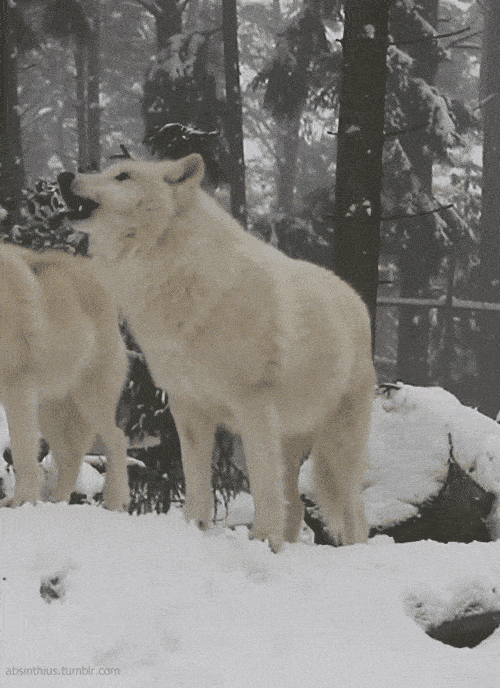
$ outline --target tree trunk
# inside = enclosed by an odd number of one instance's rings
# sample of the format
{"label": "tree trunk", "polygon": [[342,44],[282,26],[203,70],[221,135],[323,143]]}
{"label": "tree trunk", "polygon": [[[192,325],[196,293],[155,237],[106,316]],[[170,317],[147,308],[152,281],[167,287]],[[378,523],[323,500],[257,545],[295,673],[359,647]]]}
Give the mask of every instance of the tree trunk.
{"label": "tree trunk", "polygon": [[157,50],[159,51],[167,47],[170,38],[175,35],[182,33],[183,28],[182,19],[182,5],[174,0],[158,0],[152,4],[151,12],[155,18],[157,42]]}
{"label": "tree trunk", "polygon": [[276,122],[276,144],[277,182],[277,212],[291,218],[294,214],[294,206],[295,186],[300,139],[299,134],[302,115],[302,108],[288,116],[284,117]]}
{"label": "tree trunk", "polygon": [[88,72],[87,101],[89,170],[96,171],[100,170],[101,156],[101,145],[100,141],[101,129],[100,88],[100,42],[99,38],[100,30],[100,0],[95,0],[89,7],[89,23],[90,27],[89,31],[88,50],[87,54],[88,58]]}
{"label": "tree trunk", "polygon": [[[490,2],[485,5],[483,47],[481,67],[481,97],[484,127],[482,205],[480,259],[480,272],[477,287],[478,298],[485,301],[500,301],[500,234],[499,229],[500,207],[500,71],[500,2]],[[481,342],[478,352],[480,410],[494,418],[500,409],[500,314],[483,311],[479,315]]]}
{"label": "tree trunk", "polygon": [[223,0],[222,4],[224,55],[226,90],[226,104],[225,133],[229,148],[232,169],[230,176],[231,200],[231,211],[234,217],[246,227],[245,166],[244,159],[242,116],[242,105],[239,66],[238,33],[238,26],[236,0]]}
{"label": "tree trunk", "polygon": [[3,1],[0,6],[0,114],[0,204],[5,204],[11,211],[17,206],[22,196],[21,190],[24,184],[24,171],[22,151],[20,118],[18,112],[16,47],[13,39],[11,19],[12,9],[7,2]]}
{"label": "tree trunk", "polygon": [[[429,362],[430,324],[428,311],[407,307],[400,309],[398,328],[397,378],[405,383],[426,386],[429,382]],[[420,181],[422,191],[432,198],[433,164],[432,157],[424,152],[422,144],[422,133],[418,128],[416,132],[409,131],[402,139],[402,145],[411,163],[413,171]],[[409,247],[400,258],[401,282],[401,297],[415,297],[428,288],[430,275],[427,270],[421,270],[422,264]],[[414,60],[412,75],[424,79],[430,86],[435,83],[439,64],[437,51],[429,49],[429,41],[421,41],[409,46],[404,46]],[[419,5],[419,12],[432,27],[436,27],[438,18],[438,0],[420,0]],[[395,27],[395,40],[408,40],[404,24],[399,31]],[[414,220],[410,232],[418,231],[418,220]],[[419,251],[419,241],[413,241],[410,246]],[[410,122],[410,128],[420,126],[417,122]],[[420,269],[412,269],[417,263]]]}
{"label": "tree trunk", "polygon": [[87,49],[86,40],[79,36],[76,36],[74,54],[76,77],[76,113],[77,129],[78,151],[78,169],[85,173],[89,168],[89,148],[87,110]]}
{"label": "tree trunk", "polygon": [[343,79],[340,94],[337,165],[334,215],[333,270],[354,287],[366,302],[372,319],[372,332],[375,322],[380,238],[382,171],[382,153],[384,142],[384,124],[387,69],[386,62],[390,0],[349,0],[345,5],[344,35],[342,40],[343,54]]}

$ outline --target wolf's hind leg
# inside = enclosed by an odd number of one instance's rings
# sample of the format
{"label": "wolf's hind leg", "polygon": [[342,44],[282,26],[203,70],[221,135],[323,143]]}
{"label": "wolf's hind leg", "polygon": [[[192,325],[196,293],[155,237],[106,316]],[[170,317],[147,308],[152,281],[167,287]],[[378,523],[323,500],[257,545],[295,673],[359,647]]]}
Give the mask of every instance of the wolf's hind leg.
{"label": "wolf's hind leg", "polygon": [[364,393],[347,393],[341,400],[338,408],[326,419],[321,432],[317,434],[312,448],[314,472],[314,491],[329,532],[339,544],[350,544],[366,542],[368,530],[361,493],[363,475],[367,462],[367,444],[372,403],[371,390]]}
{"label": "wolf's hind leg", "polygon": [[298,480],[301,462],[308,445],[306,438],[299,436],[289,436],[284,439],[282,446],[284,466],[284,484],[287,513],[287,517],[284,538],[286,542],[296,542],[298,538],[300,531],[304,514],[304,505],[300,497],[298,485]]}

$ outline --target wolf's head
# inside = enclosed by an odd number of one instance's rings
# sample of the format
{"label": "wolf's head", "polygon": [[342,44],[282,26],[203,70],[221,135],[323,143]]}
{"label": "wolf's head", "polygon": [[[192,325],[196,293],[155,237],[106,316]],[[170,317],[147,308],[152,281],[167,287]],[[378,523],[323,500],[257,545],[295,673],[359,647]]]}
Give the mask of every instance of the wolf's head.
{"label": "wolf's head", "polygon": [[192,154],[180,160],[156,162],[124,159],[101,173],[81,174],[76,175],[66,172],[59,175],[58,180],[63,197],[71,212],[71,218],[79,230],[87,232],[90,236],[89,253],[112,260],[136,253],[147,253],[165,238],[175,219],[187,211],[194,201],[204,175],[204,165],[202,157],[197,154]]}

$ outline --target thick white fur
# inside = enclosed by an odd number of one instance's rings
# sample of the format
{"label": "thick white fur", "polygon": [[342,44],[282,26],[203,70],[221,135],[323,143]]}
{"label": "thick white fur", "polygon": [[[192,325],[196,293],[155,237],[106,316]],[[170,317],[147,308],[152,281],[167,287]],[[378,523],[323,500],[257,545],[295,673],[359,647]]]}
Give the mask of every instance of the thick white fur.
{"label": "thick white fur", "polygon": [[242,436],[256,512],[252,536],[267,540],[275,551],[286,541],[296,541],[303,512],[296,482],[303,453],[311,448],[315,456],[317,497],[331,533],[345,544],[366,541],[367,529],[360,493],[375,378],[372,364],[369,317],[359,296],[332,273],[306,262],[290,259],[245,231],[199,187],[204,171],[202,158],[195,154],[175,162],[122,161],[100,174],[78,175],[71,188],[77,194],[94,200],[101,205],[79,228],[91,233],[90,249],[100,273],[114,292],[141,345],[156,382],[168,391],[181,445],[186,482],[186,516],[206,528],[212,515],[211,464],[214,430],[220,423]]}
{"label": "thick white fur", "polygon": [[126,467],[126,442],[122,432],[115,427],[115,410],[127,369],[126,354],[118,328],[117,311],[111,304],[104,289],[82,259],[52,252],[37,254],[28,250],[3,244],[0,248],[0,398],[7,416],[16,482],[14,499],[3,501],[12,505],[37,501],[42,495],[42,473],[38,466],[39,430],[49,443],[58,471],[58,478],[53,492],[42,497],[56,501],[68,499],[74,486],[84,453],[89,450],[95,434],[100,434],[107,448],[108,463],[105,493],[106,507],[118,510],[128,508],[129,492]]}

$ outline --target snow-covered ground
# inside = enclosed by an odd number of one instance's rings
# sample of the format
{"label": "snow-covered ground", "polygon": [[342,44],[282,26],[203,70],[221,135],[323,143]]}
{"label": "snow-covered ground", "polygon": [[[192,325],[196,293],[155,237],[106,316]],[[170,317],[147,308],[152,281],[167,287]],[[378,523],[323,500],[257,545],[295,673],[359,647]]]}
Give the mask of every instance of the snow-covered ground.
{"label": "snow-covered ground", "polygon": [[[412,616],[439,622],[475,605],[485,609],[499,608],[500,572],[500,543],[440,544],[429,541],[395,546],[387,537],[375,538],[369,545],[335,548],[302,544],[288,545],[276,556],[262,543],[249,541],[246,529],[219,529],[203,534],[184,520],[176,508],[166,515],[127,516],[87,506],[57,505],[22,506],[1,511],[1,588],[3,635],[0,657],[1,686],[107,686],[125,688],[155,686],[166,688],[430,688],[498,687],[500,679],[500,635],[498,631],[474,649],[458,649],[429,638]],[[53,668],[66,675],[46,676]],[[47,589],[62,596],[51,601]],[[87,675],[74,675],[83,668]]]}
{"label": "snow-covered ground", "polygon": [[[396,545],[386,536],[375,537],[368,545],[334,548],[299,542],[274,555],[264,543],[248,541],[247,528],[218,528],[202,534],[174,508],[168,514],[135,516],[111,513],[92,505],[39,504],[0,510],[0,590],[2,634],[0,653],[0,686],[78,686],[190,688],[429,688],[500,688],[500,629],[474,649],[450,647],[428,637],[424,629],[459,616],[500,610],[500,542],[443,545],[429,541]],[[500,494],[500,427],[442,390],[408,387],[387,389],[376,401],[365,496],[370,522],[391,523],[414,513],[414,506],[439,490],[446,475],[451,445],[455,461],[486,489]],[[233,523],[247,521],[252,499],[243,495],[233,503],[228,520]],[[300,480],[304,491],[311,490],[307,462]]]}

